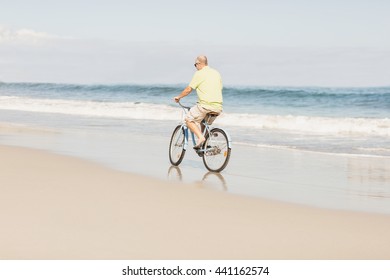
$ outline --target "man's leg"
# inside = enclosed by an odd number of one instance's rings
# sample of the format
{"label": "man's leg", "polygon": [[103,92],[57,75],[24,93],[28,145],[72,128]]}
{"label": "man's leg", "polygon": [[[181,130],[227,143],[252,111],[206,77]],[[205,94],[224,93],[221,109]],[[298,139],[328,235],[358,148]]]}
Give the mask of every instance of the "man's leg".
{"label": "man's leg", "polygon": [[186,122],[187,127],[195,134],[198,139],[196,145],[198,147],[205,141],[205,137],[204,137],[202,132],[199,127],[199,125],[204,118],[207,113],[207,110],[198,105],[194,105],[190,110],[186,116],[185,120]]}
{"label": "man's leg", "polygon": [[197,144],[197,146],[201,145],[205,140],[205,138],[202,133],[198,126],[195,122],[187,120],[186,123],[187,127],[195,134],[198,139]]}

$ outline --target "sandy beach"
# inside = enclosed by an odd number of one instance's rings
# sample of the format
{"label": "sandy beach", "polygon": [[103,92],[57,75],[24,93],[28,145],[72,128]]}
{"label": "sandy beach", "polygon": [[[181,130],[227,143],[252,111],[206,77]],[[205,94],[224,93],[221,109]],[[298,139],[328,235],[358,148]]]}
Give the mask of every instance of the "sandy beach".
{"label": "sandy beach", "polygon": [[200,259],[390,259],[390,216],[386,215],[322,209],[220,192],[204,188],[195,183],[191,184],[165,181],[111,169],[89,161],[34,149],[4,146],[0,146],[1,161],[0,166],[1,173],[0,180],[1,204],[0,259]]}

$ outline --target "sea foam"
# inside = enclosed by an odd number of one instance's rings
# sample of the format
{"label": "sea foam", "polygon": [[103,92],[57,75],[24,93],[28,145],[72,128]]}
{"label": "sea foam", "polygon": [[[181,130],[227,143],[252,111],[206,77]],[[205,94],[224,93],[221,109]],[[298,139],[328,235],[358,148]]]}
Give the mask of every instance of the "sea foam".
{"label": "sea foam", "polygon": [[[259,129],[323,134],[330,135],[342,135],[357,134],[371,136],[381,136],[390,137],[390,118],[339,118],[307,116],[285,115],[245,114],[224,112],[216,121],[214,125],[223,126],[232,126],[253,129]],[[35,98],[8,96],[0,96],[0,109],[7,110],[13,110],[45,113],[74,115],[95,117],[148,120],[180,121],[180,115],[182,111],[180,108],[162,104],[157,104],[134,102],[108,102],[84,100],[43,99]]]}

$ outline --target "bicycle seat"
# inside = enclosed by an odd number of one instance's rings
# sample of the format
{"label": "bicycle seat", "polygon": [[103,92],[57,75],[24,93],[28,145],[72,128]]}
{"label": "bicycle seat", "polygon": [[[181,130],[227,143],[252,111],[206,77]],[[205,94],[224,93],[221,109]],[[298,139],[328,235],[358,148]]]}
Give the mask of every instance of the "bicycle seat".
{"label": "bicycle seat", "polygon": [[209,125],[211,125],[214,121],[219,115],[219,113],[214,112],[211,112],[207,113],[204,119],[205,122]]}

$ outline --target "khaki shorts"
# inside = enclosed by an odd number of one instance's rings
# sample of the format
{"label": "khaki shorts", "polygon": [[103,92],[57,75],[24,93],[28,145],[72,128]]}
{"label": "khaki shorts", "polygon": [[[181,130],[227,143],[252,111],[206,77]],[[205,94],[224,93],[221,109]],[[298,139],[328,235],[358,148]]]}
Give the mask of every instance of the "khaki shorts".
{"label": "khaki shorts", "polygon": [[207,114],[212,113],[207,117],[206,121],[210,126],[216,118],[221,112],[218,112],[203,108],[203,107],[198,104],[197,104],[190,109],[185,118],[186,121],[190,122],[201,123],[202,120],[206,118]]}

